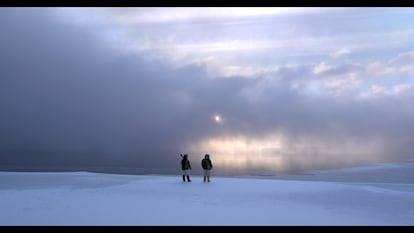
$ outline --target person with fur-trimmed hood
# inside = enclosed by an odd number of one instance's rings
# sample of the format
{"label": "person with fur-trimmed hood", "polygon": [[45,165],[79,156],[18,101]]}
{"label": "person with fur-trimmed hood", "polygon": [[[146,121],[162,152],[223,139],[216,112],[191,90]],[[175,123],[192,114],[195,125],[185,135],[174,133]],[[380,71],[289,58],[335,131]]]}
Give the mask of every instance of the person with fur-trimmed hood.
{"label": "person with fur-trimmed hood", "polygon": [[210,172],[213,167],[212,162],[211,162],[209,154],[205,154],[205,157],[202,159],[201,164],[201,165],[203,169],[203,182],[206,182],[206,179],[209,183],[210,181]]}
{"label": "person with fur-trimmed hood", "polygon": [[191,183],[190,176],[191,165],[187,154],[184,154],[184,157],[181,153],[182,160],[181,161],[182,175],[183,182],[187,181],[185,180],[186,177],[189,183],[190,181]]}

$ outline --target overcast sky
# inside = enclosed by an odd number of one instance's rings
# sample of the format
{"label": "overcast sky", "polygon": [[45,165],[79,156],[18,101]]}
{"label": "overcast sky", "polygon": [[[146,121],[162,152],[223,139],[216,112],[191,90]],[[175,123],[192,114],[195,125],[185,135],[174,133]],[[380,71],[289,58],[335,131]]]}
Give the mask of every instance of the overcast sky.
{"label": "overcast sky", "polygon": [[246,8],[103,8],[5,8],[0,8],[0,164],[5,165],[28,166],[122,166],[141,168],[179,169],[179,153],[187,153],[194,167],[199,170],[201,158],[208,152],[222,174],[247,170],[274,173],[306,169],[342,167],[361,163],[404,160],[414,155],[414,54],[414,8],[369,8]]}

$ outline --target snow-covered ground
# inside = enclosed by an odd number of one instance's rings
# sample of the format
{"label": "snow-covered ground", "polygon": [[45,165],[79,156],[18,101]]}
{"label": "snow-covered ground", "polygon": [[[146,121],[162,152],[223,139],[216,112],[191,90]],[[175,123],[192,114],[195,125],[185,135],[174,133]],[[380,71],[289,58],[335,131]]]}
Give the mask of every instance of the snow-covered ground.
{"label": "snow-covered ground", "polygon": [[62,172],[58,173],[36,172],[0,172],[0,225],[94,225],[132,225],[136,226],[205,225],[225,225],[238,226],[247,225],[260,226],[297,225],[414,225],[414,162],[397,164],[377,164],[355,168],[326,171],[311,171],[301,175],[249,177],[217,177],[213,175],[210,183],[203,183],[201,176],[192,176],[192,183],[183,183],[179,173],[175,176],[157,175],[122,175],[82,172]]}

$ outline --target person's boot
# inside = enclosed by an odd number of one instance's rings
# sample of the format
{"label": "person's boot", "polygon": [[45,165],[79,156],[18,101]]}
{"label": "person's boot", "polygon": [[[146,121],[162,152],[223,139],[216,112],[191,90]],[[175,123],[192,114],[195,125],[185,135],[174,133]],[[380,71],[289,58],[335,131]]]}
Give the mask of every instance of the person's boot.
{"label": "person's boot", "polygon": [[208,175],[207,179],[209,183],[210,181],[210,177]]}
{"label": "person's boot", "polygon": [[203,182],[206,182],[206,177],[204,175],[203,180]]}
{"label": "person's boot", "polygon": [[189,175],[188,177],[187,175],[187,181],[190,182],[191,182]]}
{"label": "person's boot", "polygon": [[183,175],[182,178],[183,178],[183,182],[185,182],[185,175]]}

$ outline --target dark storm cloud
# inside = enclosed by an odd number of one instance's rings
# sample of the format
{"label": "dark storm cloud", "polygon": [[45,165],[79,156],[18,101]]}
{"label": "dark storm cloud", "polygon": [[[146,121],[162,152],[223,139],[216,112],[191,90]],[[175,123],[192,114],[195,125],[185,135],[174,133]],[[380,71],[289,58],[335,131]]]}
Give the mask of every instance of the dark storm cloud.
{"label": "dark storm cloud", "polygon": [[[160,63],[148,61],[139,56],[124,57],[112,60],[107,58],[114,55],[96,42],[100,40],[86,30],[53,21],[47,10],[39,9],[1,9],[1,28],[6,32],[0,40],[2,69],[0,104],[2,111],[0,151],[3,164],[42,165],[93,165],[147,167],[171,167],[171,162],[175,164],[187,140],[200,138],[204,132],[208,133],[210,109],[221,109],[216,105],[222,101],[221,97],[237,92],[244,80],[225,80],[207,81],[199,70],[185,69],[175,72],[166,68]],[[180,92],[192,98],[189,107],[180,102]]]}
{"label": "dark storm cloud", "polygon": [[[100,39],[89,29],[61,23],[53,19],[48,9],[20,9],[2,8],[0,12],[0,26],[2,33],[0,40],[0,106],[1,110],[0,133],[0,160],[3,165],[44,166],[120,166],[177,169],[180,154],[190,144],[208,136],[220,134],[260,137],[275,131],[280,132],[293,143],[300,136],[313,137],[323,140],[366,139],[380,137],[386,144],[385,153],[394,158],[412,155],[414,112],[407,105],[413,101],[413,95],[400,96],[392,98],[378,98],[359,100],[344,96],[334,98],[323,96],[310,97],[297,89],[291,88],[292,81],[308,82],[311,77],[311,67],[305,67],[296,69],[284,68],[269,76],[252,79],[238,78],[208,78],[201,66],[186,66],[174,71],[159,61],[146,59],[146,54],[121,56],[106,48]],[[216,127],[209,117],[218,112],[228,120],[220,129]],[[359,67],[347,66],[331,72],[342,73]]]}
{"label": "dark storm cloud", "polygon": [[[3,65],[1,73],[2,137],[1,143],[3,159],[17,163],[51,163],[64,164],[68,161],[74,164],[128,164],[137,165],[150,163],[157,156],[177,151],[168,148],[176,144],[168,131],[163,130],[170,117],[174,118],[173,105],[170,101],[169,92],[162,92],[166,88],[172,87],[169,83],[168,72],[162,72],[162,67],[155,64],[150,66],[138,57],[124,58],[109,62],[105,58],[112,55],[96,43],[99,38],[94,38],[92,33],[66,25],[53,22],[47,10],[9,9],[2,9],[1,27],[4,31],[0,44],[2,52],[1,59]],[[155,77],[152,73],[166,74]]]}

